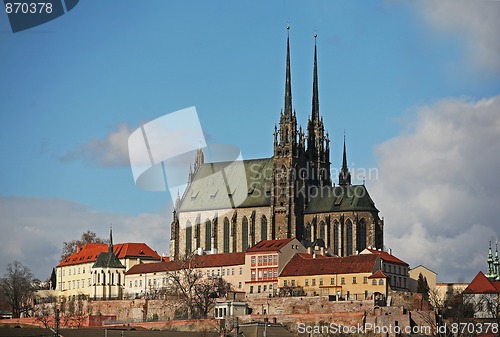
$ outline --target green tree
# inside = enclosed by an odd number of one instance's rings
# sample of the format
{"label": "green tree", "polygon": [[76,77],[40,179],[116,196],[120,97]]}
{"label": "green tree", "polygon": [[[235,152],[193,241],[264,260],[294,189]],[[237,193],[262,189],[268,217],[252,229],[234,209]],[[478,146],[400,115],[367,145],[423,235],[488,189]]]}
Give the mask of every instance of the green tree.
{"label": "green tree", "polygon": [[11,307],[14,318],[19,318],[22,312],[27,312],[31,307],[33,296],[33,275],[29,268],[22,265],[19,261],[15,261],[8,264],[4,277],[0,279],[0,294],[4,299],[5,302]]}
{"label": "green tree", "polygon": [[64,242],[62,251],[60,261],[62,261],[68,257],[76,251],[78,247],[81,247],[88,243],[107,243],[107,240],[98,237],[96,233],[89,230],[85,231],[87,232],[82,233],[80,240],[73,240],[68,242]]}
{"label": "green tree", "polygon": [[417,284],[417,293],[421,293],[422,294],[424,299],[428,299],[429,297],[429,291],[430,289],[428,283],[426,279],[422,274],[423,273],[419,273]]}

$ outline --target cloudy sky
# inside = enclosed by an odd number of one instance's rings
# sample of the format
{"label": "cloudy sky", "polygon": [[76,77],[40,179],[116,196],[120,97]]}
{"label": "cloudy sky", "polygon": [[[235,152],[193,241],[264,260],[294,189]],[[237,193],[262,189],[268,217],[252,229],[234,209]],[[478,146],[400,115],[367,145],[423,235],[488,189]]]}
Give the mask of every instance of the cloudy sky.
{"label": "cloudy sky", "polygon": [[[30,267],[38,278],[46,278],[57,261],[63,242],[75,239],[89,228],[104,237],[112,224],[115,241],[144,241],[161,253],[168,252],[172,203],[167,193],[142,191],[135,187],[129,163],[127,144],[128,135],[142,124],[183,108],[196,106],[207,142],[239,146],[245,159],[272,155],[272,135],[283,101],[287,21],[291,26],[293,104],[300,123],[304,126],[311,108],[313,50],[313,34],[317,32],[321,113],[332,140],[332,169],[340,167],[342,136],[346,130],[349,162],[360,182],[365,177],[370,193],[385,220],[385,245],[413,266],[423,264],[437,272],[439,281],[470,281],[479,270],[485,271],[488,240],[496,240],[500,231],[500,72],[500,1],[395,0],[367,1],[127,1],[109,1],[83,1],[62,17],[27,31],[12,34],[6,14],[0,12],[0,156],[0,256],[0,275],[9,261],[18,260]],[[176,146],[177,136],[165,138],[166,146]]]}

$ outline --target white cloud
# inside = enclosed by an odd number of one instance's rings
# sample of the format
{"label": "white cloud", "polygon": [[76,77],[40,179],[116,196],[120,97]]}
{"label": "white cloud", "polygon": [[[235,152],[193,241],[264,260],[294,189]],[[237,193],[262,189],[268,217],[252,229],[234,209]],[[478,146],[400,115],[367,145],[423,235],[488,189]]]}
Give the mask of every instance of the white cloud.
{"label": "white cloud", "polygon": [[418,8],[426,21],[433,27],[442,32],[455,33],[465,38],[468,44],[470,51],[470,55],[475,63],[485,69],[496,73],[500,73],[500,40],[497,35],[500,30],[500,1],[474,0],[423,0],[421,1],[410,2]]}
{"label": "white cloud", "polygon": [[374,183],[372,194],[386,219],[386,245],[393,248],[397,254],[415,265],[425,263],[445,280],[470,279],[477,271],[485,269],[488,240],[495,239],[499,236],[500,172],[500,95],[492,98],[473,101],[464,98],[446,99],[429,106],[419,107],[416,112],[416,119],[408,130],[378,146],[375,151],[379,159],[379,180]]}
{"label": "white cloud", "polygon": [[89,229],[95,232],[101,237],[107,238],[109,231],[109,226],[113,225],[113,238],[116,243],[125,242],[145,242],[160,254],[168,253],[168,245],[170,237],[170,210],[155,214],[147,213],[136,215],[131,215],[96,211],[86,206],[63,199],[26,197],[12,197],[0,196],[0,228],[2,232],[0,239],[0,254],[3,258],[3,262],[0,266],[0,276],[3,275],[7,263],[18,260],[31,269],[38,278],[44,279],[50,276],[51,269],[57,264],[61,251],[63,242],[79,238],[83,232]]}
{"label": "white cloud", "polygon": [[128,152],[128,139],[132,131],[126,123],[121,123],[103,139],[98,138],[94,138],[83,144],[77,148],[59,157],[60,160],[65,161],[83,159],[91,162],[100,166],[110,167],[123,166],[129,166],[130,164]]}

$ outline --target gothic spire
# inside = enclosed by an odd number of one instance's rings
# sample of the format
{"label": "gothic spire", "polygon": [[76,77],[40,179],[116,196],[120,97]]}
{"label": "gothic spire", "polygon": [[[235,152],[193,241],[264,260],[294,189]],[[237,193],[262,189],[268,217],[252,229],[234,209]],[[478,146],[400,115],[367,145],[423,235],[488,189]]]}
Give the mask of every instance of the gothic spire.
{"label": "gothic spire", "polygon": [[488,270],[486,276],[487,278],[491,279],[496,277],[494,273],[494,263],[491,246],[491,241],[489,241],[488,259],[487,260],[488,266]]}
{"label": "gothic spire", "polygon": [[346,148],[345,133],[344,136],[343,155],[343,159],[341,171],[339,175],[339,185],[342,186],[347,186],[351,185],[351,177],[350,173],[348,169],[347,161]]}
{"label": "gothic spire", "polygon": [[110,233],[108,245],[108,252],[111,253],[113,252],[113,246],[112,231],[112,227],[110,227]]}
{"label": "gothic spire", "polygon": [[313,86],[312,107],[312,123],[319,122],[319,104],[318,83],[317,62],[317,51],[316,42],[317,34],[314,34],[314,59],[313,80]]}
{"label": "gothic spire", "polygon": [[288,24],[287,29],[288,33],[287,40],[287,46],[286,67],[286,73],[285,94],[285,102],[284,111],[285,115],[287,115],[291,116],[292,112],[292,100],[291,81],[290,60],[290,48],[289,37],[290,27]]}
{"label": "gothic spire", "polygon": [[500,263],[498,253],[498,241],[496,244],[496,248],[494,264],[495,276],[496,276],[495,280],[498,281],[500,281]]}

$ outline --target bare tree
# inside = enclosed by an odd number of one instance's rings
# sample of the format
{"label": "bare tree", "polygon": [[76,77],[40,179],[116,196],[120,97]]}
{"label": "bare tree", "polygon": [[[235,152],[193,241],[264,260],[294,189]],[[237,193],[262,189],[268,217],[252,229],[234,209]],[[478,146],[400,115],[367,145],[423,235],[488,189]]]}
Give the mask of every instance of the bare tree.
{"label": "bare tree", "polygon": [[78,247],[81,247],[88,243],[107,243],[107,240],[98,237],[96,233],[89,230],[85,231],[87,232],[82,233],[80,240],[73,240],[68,242],[64,242],[62,251],[60,261],[64,260],[76,251]]}
{"label": "bare tree", "polygon": [[220,278],[214,278],[204,277],[195,284],[195,304],[198,311],[200,317],[206,318],[210,309],[215,303],[217,298],[226,296],[226,295],[229,290],[230,286],[224,279]]}
{"label": "bare tree", "polygon": [[33,296],[33,288],[32,283],[33,279],[33,275],[28,267],[24,266],[18,261],[13,262],[8,264],[4,277],[0,279],[0,286],[1,296],[4,297],[6,303],[11,307],[14,318],[19,318],[22,312],[27,312],[31,307]]}

